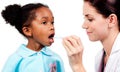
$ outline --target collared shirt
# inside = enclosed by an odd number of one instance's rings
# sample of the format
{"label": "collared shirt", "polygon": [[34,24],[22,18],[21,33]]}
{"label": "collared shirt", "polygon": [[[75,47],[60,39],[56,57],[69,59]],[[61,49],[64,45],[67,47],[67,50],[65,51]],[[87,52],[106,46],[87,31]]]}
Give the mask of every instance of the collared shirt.
{"label": "collared shirt", "polygon": [[4,67],[2,72],[64,72],[64,68],[63,63],[61,59],[57,54],[53,52],[49,49],[47,47],[41,48],[43,49],[38,52],[31,50],[27,48],[26,49],[26,45],[22,44],[16,52],[9,57]]}
{"label": "collared shirt", "polygon": [[[104,72],[120,72],[120,33],[119,33],[115,40],[114,44],[113,44],[111,52],[105,67],[104,68]],[[96,66],[95,64],[96,70],[96,72],[103,72],[101,70],[103,65],[102,61],[103,63],[104,50],[101,50],[96,57],[96,61],[95,59],[96,63],[95,61]]]}

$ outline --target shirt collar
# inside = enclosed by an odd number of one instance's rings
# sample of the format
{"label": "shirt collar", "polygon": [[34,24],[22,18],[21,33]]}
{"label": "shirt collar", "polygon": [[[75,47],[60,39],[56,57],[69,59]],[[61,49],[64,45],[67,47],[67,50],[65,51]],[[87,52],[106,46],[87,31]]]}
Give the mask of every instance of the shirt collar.
{"label": "shirt collar", "polygon": [[41,50],[37,52],[32,50],[28,48],[27,48],[25,44],[22,44],[16,52],[18,52],[16,53],[22,57],[27,57],[39,54],[41,53],[45,55],[50,56],[52,55],[52,52],[46,47],[42,48]]}
{"label": "shirt collar", "polygon": [[120,33],[119,33],[115,40],[115,41],[112,48],[111,54],[115,52],[120,50]]}

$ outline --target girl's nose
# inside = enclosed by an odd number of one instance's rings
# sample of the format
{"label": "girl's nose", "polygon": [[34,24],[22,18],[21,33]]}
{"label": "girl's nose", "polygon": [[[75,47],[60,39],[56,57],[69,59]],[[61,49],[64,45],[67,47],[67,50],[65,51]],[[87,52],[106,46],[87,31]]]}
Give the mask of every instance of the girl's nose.
{"label": "girl's nose", "polygon": [[50,24],[50,29],[53,30],[54,30],[54,25],[52,24]]}
{"label": "girl's nose", "polygon": [[51,26],[51,30],[54,30],[54,26]]}

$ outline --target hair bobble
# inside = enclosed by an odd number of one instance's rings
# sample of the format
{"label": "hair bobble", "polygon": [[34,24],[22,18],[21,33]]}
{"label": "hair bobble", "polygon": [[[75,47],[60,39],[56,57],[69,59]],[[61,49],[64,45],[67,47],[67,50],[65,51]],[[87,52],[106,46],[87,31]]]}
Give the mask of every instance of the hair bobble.
{"label": "hair bobble", "polygon": [[14,4],[15,5],[10,5],[5,8],[6,9],[2,11],[2,15],[7,23],[9,23],[13,26],[15,26],[15,23],[16,25],[22,13],[22,11],[20,10],[22,10],[20,5]]}

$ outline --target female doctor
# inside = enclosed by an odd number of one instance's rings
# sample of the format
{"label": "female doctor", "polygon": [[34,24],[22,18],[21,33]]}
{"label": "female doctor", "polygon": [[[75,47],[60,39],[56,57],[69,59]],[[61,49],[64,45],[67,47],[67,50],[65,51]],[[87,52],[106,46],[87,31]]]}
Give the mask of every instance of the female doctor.
{"label": "female doctor", "polygon": [[[96,57],[96,63],[95,61],[96,67],[96,72],[120,72],[120,32],[120,9],[119,4],[120,6],[120,0],[84,0],[83,13],[85,20],[82,26],[85,30],[86,28],[86,32],[89,38],[89,40],[94,41],[99,41],[101,42],[103,46],[103,50],[100,51]],[[63,39],[63,44],[67,52],[69,59],[69,61],[73,71],[76,72],[85,72],[85,69],[82,63],[83,46],[81,42],[79,37],[75,36],[70,36]]]}

